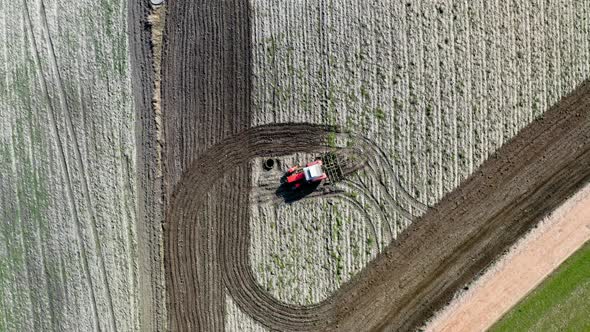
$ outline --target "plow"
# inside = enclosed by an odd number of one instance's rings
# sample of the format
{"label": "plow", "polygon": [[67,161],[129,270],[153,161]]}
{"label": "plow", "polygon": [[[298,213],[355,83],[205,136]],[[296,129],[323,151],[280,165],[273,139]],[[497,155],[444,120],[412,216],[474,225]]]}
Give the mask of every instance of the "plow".
{"label": "plow", "polygon": [[293,166],[286,171],[286,183],[292,186],[293,189],[298,189],[306,184],[319,183],[326,180],[326,184],[334,184],[343,181],[347,175],[357,170],[362,167],[362,163],[355,159],[353,154],[339,153],[335,151],[329,151],[321,155],[312,162],[307,163],[305,167],[297,165]]}

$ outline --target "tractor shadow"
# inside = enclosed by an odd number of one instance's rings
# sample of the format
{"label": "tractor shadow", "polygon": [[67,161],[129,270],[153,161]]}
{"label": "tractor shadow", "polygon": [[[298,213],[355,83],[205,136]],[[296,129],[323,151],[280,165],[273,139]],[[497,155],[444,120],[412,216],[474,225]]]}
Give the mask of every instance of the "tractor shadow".
{"label": "tractor shadow", "polygon": [[286,203],[292,203],[307,197],[314,193],[316,193],[318,188],[321,184],[321,182],[302,183],[302,184],[299,188],[295,188],[292,184],[287,183],[286,179],[287,175],[283,175],[280,180],[280,186],[276,189],[275,193],[276,197],[280,198]]}

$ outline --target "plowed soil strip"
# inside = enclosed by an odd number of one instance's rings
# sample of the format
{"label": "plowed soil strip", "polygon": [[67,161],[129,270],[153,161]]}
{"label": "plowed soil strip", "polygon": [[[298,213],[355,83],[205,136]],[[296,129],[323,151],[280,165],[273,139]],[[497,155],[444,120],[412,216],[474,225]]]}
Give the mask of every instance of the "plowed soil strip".
{"label": "plowed soil strip", "polygon": [[[182,175],[197,172],[190,167],[200,167],[193,162],[215,144],[248,128],[251,121],[250,114],[251,44],[249,0],[224,1],[204,0],[189,1],[169,0],[166,5],[168,11],[164,35],[164,43],[162,59],[162,114],[164,139],[155,143],[163,142],[163,205],[167,211],[183,208],[190,197],[179,197],[178,208],[169,206],[174,188],[180,193],[183,184],[180,179]],[[250,181],[248,168],[226,174],[225,178],[219,180],[220,186],[213,188],[204,187],[199,189],[205,204],[197,208],[205,220],[202,225],[196,222],[189,224],[167,218],[166,222],[177,234],[165,231],[164,236],[167,303],[169,329],[176,330],[224,331],[225,294],[218,265],[217,251],[213,250],[212,220],[221,220],[225,205],[239,208],[228,203],[232,191],[241,192]],[[172,260],[171,246],[177,246],[179,263]],[[216,167],[220,160],[211,160],[207,167]],[[221,187],[221,182],[231,184],[226,188]],[[192,180],[188,180],[184,185],[190,185]],[[246,209],[240,214],[248,214]]]}
{"label": "plowed soil strip", "polygon": [[[173,197],[171,208],[168,213],[166,232],[166,265],[167,269],[171,327],[180,330],[196,330],[206,331],[222,329],[223,324],[223,311],[211,311],[211,301],[218,302],[214,295],[224,300],[224,294],[211,292],[223,281],[236,302],[245,310],[260,320],[267,319],[266,326],[281,326],[287,329],[297,326],[304,328],[315,320],[304,313],[310,312],[315,314],[315,310],[291,307],[279,303],[257,284],[250,265],[249,246],[250,236],[248,210],[250,187],[236,185],[235,178],[248,177],[248,161],[256,157],[272,155],[278,156],[299,152],[321,152],[326,148],[321,145],[329,129],[324,127],[304,124],[284,124],[258,127],[247,130],[216,145],[200,156],[183,175]],[[212,210],[207,208],[209,199],[221,203]]]}
{"label": "plowed soil strip", "polygon": [[505,145],[470,178],[417,221],[367,267],[331,297],[316,305],[300,307],[279,302],[257,284],[250,268],[248,210],[250,181],[247,161],[253,157],[320,151],[327,129],[317,126],[301,124],[272,125],[243,130],[249,125],[250,89],[250,40],[248,4],[244,1],[225,2],[211,1],[185,2],[171,0],[165,38],[167,50],[164,56],[162,104],[166,131],[165,190],[168,204],[165,234],[165,262],[170,326],[172,330],[220,331],[224,329],[224,288],[228,290],[241,309],[269,328],[279,330],[344,330],[357,331],[371,329],[406,330],[421,324],[432,312],[448,302],[457,289],[469,281],[543,217],[579,189],[590,178],[590,85],[584,84]]}
{"label": "plowed soil strip", "polygon": [[511,252],[499,261],[463,294],[456,299],[430,322],[425,327],[425,331],[446,331],[450,332],[469,331],[483,331],[489,328],[528,293],[536,287],[556,268],[590,239],[590,185],[588,185],[577,194],[562,205],[534,230],[519,242]]}
{"label": "plowed soil strip", "polygon": [[454,292],[472,279],[542,218],[581,188],[590,179],[590,84],[586,82],[550,109],[544,116],[525,128],[494,155],[470,178],[417,221],[359,277],[364,282],[349,284],[364,290],[361,294],[374,301],[363,309],[351,305],[349,310],[343,313],[344,318],[355,316],[357,311],[367,313],[372,321],[378,322],[374,327],[396,330],[406,330],[419,325],[438,308],[449,302]]}
{"label": "plowed soil strip", "polygon": [[[553,210],[588,180],[590,173],[590,114],[587,110],[590,105],[589,85],[585,84],[526,129],[488,161],[477,173],[407,230],[402,236],[360,274],[325,301],[313,306],[298,307],[279,302],[257,284],[252,274],[249,256],[249,226],[247,214],[242,213],[248,202],[249,187],[235,187],[231,177],[247,174],[247,161],[258,156],[320,151],[327,130],[319,126],[300,124],[269,125],[248,130],[216,145],[201,156],[183,175],[169,211],[166,241],[169,294],[174,325],[178,329],[204,329],[222,326],[220,313],[215,323],[211,322],[212,314],[207,308],[211,296],[224,296],[221,292],[211,295],[209,283],[217,284],[222,280],[236,302],[241,308],[267,327],[280,330],[362,330],[368,327],[406,330],[418,325],[436,309],[448,302],[453,293],[476,275],[547,213]],[[217,215],[202,215],[207,197],[224,202]],[[211,190],[216,182],[223,184],[222,190]]]}

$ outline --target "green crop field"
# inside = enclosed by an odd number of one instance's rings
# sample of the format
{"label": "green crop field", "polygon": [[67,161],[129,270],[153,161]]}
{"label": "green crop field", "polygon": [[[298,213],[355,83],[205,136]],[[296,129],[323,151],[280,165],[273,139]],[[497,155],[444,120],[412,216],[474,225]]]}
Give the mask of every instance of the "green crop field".
{"label": "green crop field", "polygon": [[560,266],[558,270],[554,273],[511,311],[492,327],[490,331],[590,331],[590,241]]}

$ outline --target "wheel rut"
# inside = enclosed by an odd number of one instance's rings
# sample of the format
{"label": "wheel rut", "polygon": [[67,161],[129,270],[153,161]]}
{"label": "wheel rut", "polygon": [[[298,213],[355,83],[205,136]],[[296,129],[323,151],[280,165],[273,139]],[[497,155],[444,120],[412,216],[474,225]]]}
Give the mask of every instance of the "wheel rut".
{"label": "wheel rut", "polygon": [[[257,157],[286,155],[299,152],[318,153],[325,150],[326,135],[336,129],[319,125],[296,123],[274,124],[251,128],[251,33],[248,1],[238,0],[221,2],[208,0],[189,2],[170,0],[166,31],[163,67],[162,105],[166,139],[164,169],[166,220],[164,229],[165,265],[169,329],[174,330],[224,331],[226,290],[243,311],[271,330],[292,331],[327,330],[351,331],[370,330],[412,330],[452,298],[454,292],[471,280],[546,214],[557,207],[590,179],[590,85],[587,81],[502,147],[467,180],[435,206],[430,208],[367,266],[332,295],[320,303],[308,306],[287,305],[273,297],[257,283],[250,265],[249,248],[249,210],[251,186],[249,160]],[[417,208],[426,208],[419,202],[413,202]]]}

